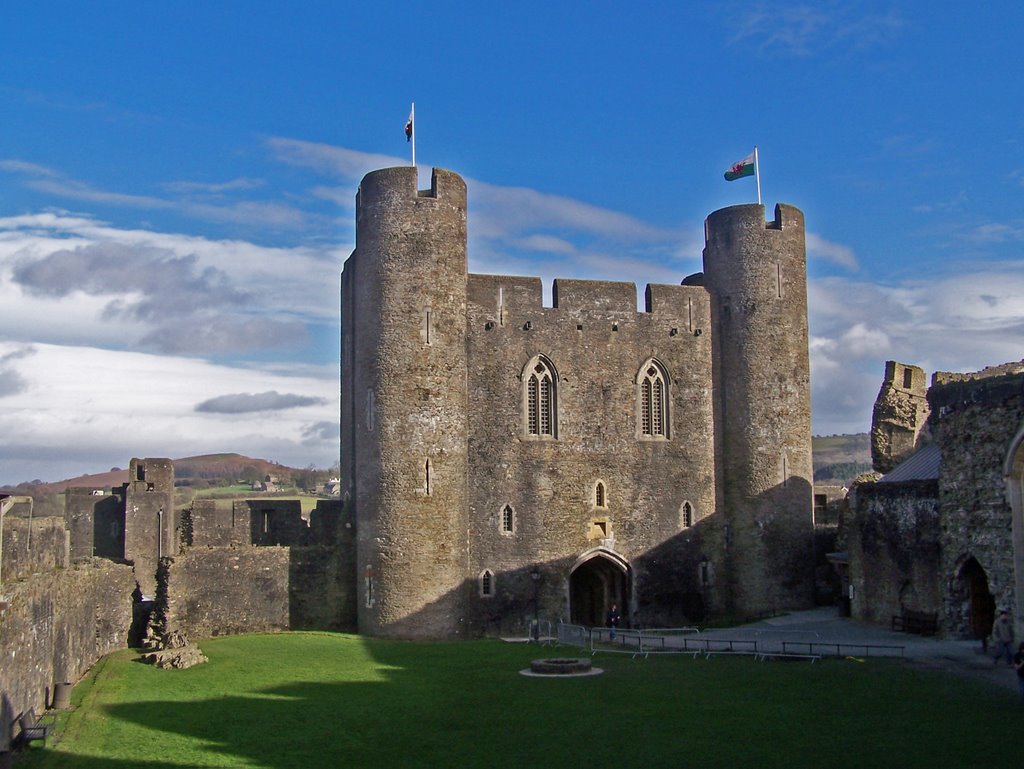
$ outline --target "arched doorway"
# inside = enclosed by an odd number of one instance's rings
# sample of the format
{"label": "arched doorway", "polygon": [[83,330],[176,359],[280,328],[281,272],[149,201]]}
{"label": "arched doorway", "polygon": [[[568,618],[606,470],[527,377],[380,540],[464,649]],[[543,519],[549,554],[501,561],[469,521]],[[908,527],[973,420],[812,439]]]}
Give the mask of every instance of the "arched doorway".
{"label": "arched doorway", "polygon": [[1022,423],[1011,442],[1004,465],[1004,479],[1006,486],[1006,495],[1012,511],[1012,522],[1011,526],[1013,549],[1015,622],[1019,633],[1023,628],[1024,622],[1024,423]]}
{"label": "arched doorway", "polygon": [[629,596],[628,565],[620,559],[604,552],[596,552],[582,559],[570,574],[570,615],[572,623],[588,626],[603,626],[608,612],[612,604],[616,604],[623,619],[623,624],[627,625],[630,614],[628,603]]}
{"label": "arched doorway", "polygon": [[958,574],[958,592],[961,599],[966,605],[967,626],[973,639],[985,639],[991,631],[995,617],[995,600],[990,591],[986,572],[974,557],[969,557],[964,563]]}

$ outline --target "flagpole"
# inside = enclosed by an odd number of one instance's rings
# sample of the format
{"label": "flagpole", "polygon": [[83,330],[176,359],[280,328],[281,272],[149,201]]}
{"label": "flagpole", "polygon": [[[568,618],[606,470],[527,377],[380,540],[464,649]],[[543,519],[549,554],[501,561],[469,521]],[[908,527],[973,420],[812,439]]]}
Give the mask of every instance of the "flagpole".
{"label": "flagpole", "polygon": [[416,133],[416,126],[414,114],[414,101],[411,105],[410,118],[412,125],[412,131],[410,139],[411,143],[411,156],[412,166],[416,167],[416,155],[415,151]]}
{"label": "flagpole", "polygon": [[759,170],[759,164],[758,149],[755,144],[754,151],[754,163],[755,175],[757,190],[757,198],[758,206],[762,204]]}

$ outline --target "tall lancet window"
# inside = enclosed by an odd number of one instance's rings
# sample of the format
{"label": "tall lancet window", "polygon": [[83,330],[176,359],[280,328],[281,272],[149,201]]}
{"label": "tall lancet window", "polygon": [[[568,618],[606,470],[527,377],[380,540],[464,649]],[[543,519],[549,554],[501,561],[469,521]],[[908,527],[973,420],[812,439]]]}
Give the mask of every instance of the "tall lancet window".
{"label": "tall lancet window", "polygon": [[669,406],[668,389],[669,377],[660,363],[651,358],[641,368],[637,377],[637,429],[639,437],[648,439],[669,438]]}
{"label": "tall lancet window", "polygon": [[525,432],[528,437],[545,438],[557,438],[557,376],[551,363],[541,355],[528,364],[523,374],[524,390]]}

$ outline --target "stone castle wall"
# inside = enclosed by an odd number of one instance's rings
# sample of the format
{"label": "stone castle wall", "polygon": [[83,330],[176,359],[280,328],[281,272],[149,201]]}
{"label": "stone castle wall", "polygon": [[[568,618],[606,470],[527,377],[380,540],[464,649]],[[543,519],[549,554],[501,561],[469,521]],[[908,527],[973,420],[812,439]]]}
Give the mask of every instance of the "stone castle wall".
{"label": "stone castle wall", "polygon": [[[1012,538],[1012,512],[1006,496],[1003,467],[1012,440],[1024,421],[1024,365],[1016,363],[979,372],[974,376],[938,373],[927,395],[933,416],[932,431],[943,456],[939,483],[939,502],[943,519],[941,576],[953,584],[965,562],[973,557],[985,571],[990,591],[997,606],[1013,610],[1016,603]],[[964,591],[952,590],[945,595],[943,610],[950,631],[959,635],[970,635]]]}
{"label": "stone castle wall", "polygon": [[[415,168],[393,168],[367,174],[357,197],[357,243],[342,275],[342,473],[358,519],[359,630],[372,634],[437,637],[520,630],[530,614],[567,618],[586,602],[585,622],[598,622],[612,601],[628,606],[626,622],[660,623],[683,605],[742,615],[811,604],[813,593],[809,379],[803,215],[791,206],[777,206],[774,221],[765,222],[763,206],[738,206],[712,214],[706,226],[705,274],[645,289],[645,311],[638,312],[633,284],[574,280],[556,280],[551,308],[543,305],[540,279],[466,273],[465,184],[453,173],[435,169],[431,190],[417,191]],[[649,367],[666,382],[668,435],[639,428],[643,371]],[[555,390],[550,422],[542,431],[526,423],[537,411],[528,382],[539,377]]]}
{"label": "stone castle wall", "polygon": [[847,520],[850,573],[850,581],[854,589],[851,607],[853,617],[888,625],[892,616],[907,610],[940,614],[941,598],[939,585],[941,533],[937,484],[933,481],[859,484],[855,489],[856,509]]}
{"label": "stone castle wall", "polygon": [[[132,613],[132,593],[135,583],[131,567],[100,560],[67,568],[68,548],[62,518],[33,519],[30,551],[28,547],[28,519],[6,515],[3,519],[2,602],[0,608],[0,692],[6,699],[2,709],[16,715],[32,706],[42,712],[55,683],[75,682],[101,657],[124,646]],[[0,729],[0,751],[9,735]]]}
{"label": "stone castle wall", "polygon": [[270,632],[294,629],[355,630],[355,584],[354,527],[341,502],[320,500],[308,523],[302,519],[298,500],[235,500],[230,506],[212,504],[212,500],[196,500],[183,517],[188,539],[175,557],[162,560],[158,574],[157,611],[164,628],[181,630],[193,639],[248,632]]}
{"label": "stone castle wall", "polygon": [[65,568],[68,564],[67,540],[63,519],[56,517],[30,518],[9,513],[3,517],[2,530],[3,541],[0,550],[2,561],[0,565],[0,583],[6,584],[59,568]]}
{"label": "stone castle wall", "polygon": [[767,223],[763,205],[734,206],[711,213],[705,222],[704,281],[711,294],[717,352],[713,384],[719,397],[723,525],[728,527],[721,572],[728,585],[733,612],[740,615],[809,605],[813,597],[812,484],[810,379],[808,345],[805,230],[803,213],[795,207],[779,204]]}
{"label": "stone castle wall", "polygon": [[[923,370],[889,361],[878,402],[887,408],[877,409],[873,435],[902,415],[904,449],[912,448],[914,434],[934,443],[940,457],[937,480],[887,480],[856,488],[856,507],[848,533],[851,576],[862,590],[853,607],[855,616],[883,621],[902,607],[937,613],[941,631],[954,637],[975,638],[984,636],[991,626],[995,607],[1013,610],[1021,605],[1016,578],[1022,564],[1015,535],[1014,514],[1007,494],[1020,479],[1006,477],[1008,457],[1024,427],[1024,362],[1010,363],[970,374],[937,372],[921,406]],[[934,474],[934,468],[910,458],[902,473]],[[929,414],[927,426],[916,425],[917,414]],[[893,442],[885,454],[899,455]]]}
{"label": "stone castle wall", "polygon": [[[648,312],[637,312],[635,285],[592,281],[555,281],[553,308],[543,308],[539,280],[471,274],[469,278],[467,314],[468,342],[469,441],[471,578],[489,568],[494,574],[499,595],[490,601],[473,596],[472,622],[492,632],[499,617],[521,629],[525,607],[505,608],[500,593],[531,594],[529,571],[536,563],[543,572],[541,601],[544,616],[568,617],[568,596],[559,584],[581,554],[601,546],[612,549],[632,564],[636,592],[647,594],[655,576],[644,567],[643,554],[681,532],[683,504],[691,505],[691,527],[716,509],[714,410],[711,381],[713,339],[707,291],[699,286],[650,286]],[[557,371],[557,441],[524,438],[522,395],[524,367],[542,353]],[[669,439],[637,439],[637,378],[651,359],[661,365],[669,377]],[[513,532],[502,532],[502,509],[508,504],[514,512]],[[636,622],[653,623],[656,606],[647,604],[635,617]],[[596,484],[603,483],[605,500],[600,508],[595,497]]]}

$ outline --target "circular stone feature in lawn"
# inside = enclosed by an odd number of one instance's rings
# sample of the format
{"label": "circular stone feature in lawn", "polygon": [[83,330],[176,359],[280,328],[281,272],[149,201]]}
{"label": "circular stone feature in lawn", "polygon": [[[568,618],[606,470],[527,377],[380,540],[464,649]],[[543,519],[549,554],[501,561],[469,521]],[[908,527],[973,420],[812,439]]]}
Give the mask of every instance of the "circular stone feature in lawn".
{"label": "circular stone feature in lawn", "polygon": [[593,668],[590,658],[550,658],[533,660],[529,669],[520,670],[521,675],[540,677],[573,677],[595,675],[600,675],[604,671],[599,668]]}

